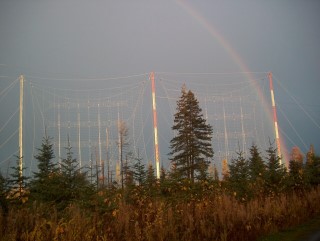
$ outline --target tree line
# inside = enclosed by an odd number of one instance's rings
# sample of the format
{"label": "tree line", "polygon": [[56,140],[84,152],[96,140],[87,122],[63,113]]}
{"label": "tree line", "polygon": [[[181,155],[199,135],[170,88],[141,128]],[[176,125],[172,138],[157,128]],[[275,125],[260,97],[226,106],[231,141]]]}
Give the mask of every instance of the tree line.
{"label": "tree line", "polygon": [[[320,185],[320,158],[312,151],[308,153],[306,162],[292,158],[288,169],[282,164],[272,143],[266,151],[266,157],[262,157],[258,147],[254,143],[249,150],[250,155],[247,159],[241,151],[236,153],[236,157],[232,159],[220,178],[216,167],[209,171],[210,161],[214,155],[212,144],[212,126],[207,124],[198,101],[192,91],[183,86],[180,97],[178,101],[172,129],[175,134],[170,143],[170,157],[171,165],[170,170],[161,169],[160,179],[156,178],[154,169],[152,165],[145,165],[143,160],[139,156],[133,158],[133,163],[130,167],[125,161],[121,152],[121,183],[113,182],[106,185],[98,178],[92,183],[92,172],[80,167],[78,161],[74,158],[70,144],[66,148],[66,156],[56,164],[51,137],[45,136],[35,158],[37,162],[37,169],[30,178],[21,174],[18,166],[19,158],[17,156],[17,166],[12,167],[13,171],[9,178],[5,178],[0,174],[0,201],[3,212],[7,212],[9,204],[22,203],[31,203],[35,202],[53,205],[59,210],[63,210],[72,204],[76,204],[88,207],[97,207],[97,203],[103,204],[105,208],[112,208],[112,203],[106,206],[107,200],[121,196],[125,201],[134,203],[137,198],[143,196],[150,198],[163,198],[167,200],[176,201],[201,197],[209,192],[214,194],[225,193],[234,197],[242,203],[257,197],[273,196],[288,191],[302,192]],[[127,132],[125,125],[123,125],[121,142],[122,150],[126,148],[128,144],[126,140]]]}

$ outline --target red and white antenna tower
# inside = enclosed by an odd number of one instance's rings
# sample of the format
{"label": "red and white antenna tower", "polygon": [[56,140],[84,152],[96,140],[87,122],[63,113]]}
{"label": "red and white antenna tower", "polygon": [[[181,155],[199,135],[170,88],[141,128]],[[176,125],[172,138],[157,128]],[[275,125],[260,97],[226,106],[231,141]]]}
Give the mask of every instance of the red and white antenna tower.
{"label": "red and white antenna tower", "polygon": [[155,154],[156,172],[157,179],[160,179],[160,162],[159,153],[158,138],[157,119],[156,103],[155,92],[155,83],[154,72],[151,72],[150,75],[151,84],[152,88],[152,100],[153,118],[154,136],[154,142]]}
{"label": "red and white antenna tower", "polygon": [[270,86],[271,97],[272,103],[273,118],[275,131],[276,141],[278,156],[280,159],[280,164],[282,163],[281,150],[280,139],[278,127],[278,122],[277,117],[276,106],[274,97],[273,82],[272,76],[272,72],[269,72],[268,74]]}

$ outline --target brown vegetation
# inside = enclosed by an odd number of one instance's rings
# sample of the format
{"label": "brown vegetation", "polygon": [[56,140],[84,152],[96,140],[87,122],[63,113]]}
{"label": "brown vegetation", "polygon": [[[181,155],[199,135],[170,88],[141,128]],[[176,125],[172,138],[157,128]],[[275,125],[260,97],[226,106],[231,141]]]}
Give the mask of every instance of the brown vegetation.
{"label": "brown vegetation", "polygon": [[120,194],[114,195],[112,199],[106,199],[94,207],[84,209],[74,205],[70,206],[61,214],[55,208],[36,204],[31,207],[10,208],[8,215],[1,215],[0,224],[2,228],[0,232],[1,240],[9,241],[14,240],[34,241],[41,240],[80,240],[84,241],[91,240],[214,240],[255,240],[262,235],[295,225],[320,214],[319,202],[320,198],[320,187],[306,192],[281,194],[274,197],[267,197],[263,199],[256,198],[244,203],[238,201],[234,198],[224,194],[216,195],[211,194],[200,198],[194,197],[190,198],[186,201],[173,202],[160,198],[152,198],[145,195],[138,195],[130,202],[126,202]]}

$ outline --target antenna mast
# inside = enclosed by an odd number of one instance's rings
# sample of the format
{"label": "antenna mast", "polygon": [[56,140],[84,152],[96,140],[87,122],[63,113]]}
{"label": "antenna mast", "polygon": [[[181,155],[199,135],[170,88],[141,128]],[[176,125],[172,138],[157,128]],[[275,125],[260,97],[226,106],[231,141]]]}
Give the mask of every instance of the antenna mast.
{"label": "antenna mast", "polygon": [[[107,169],[107,184],[109,187],[109,183],[110,179],[109,180],[110,174],[109,176],[110,168],[110,160],[107,158],[109,158],[108,155],[108,149],[109,141],[108,128],[106,128],[106,153]],[[103,166],[103,174],[104,172],[104,164]],[[103,178],[104,180],[104,177]]]}
{"label": "antenna mast", "polygon": [[119,107],[119,103],[117,103],[118,111],[118,119],[117,123],[118,127],[118,162],[116,164],[116,178],[117,182],[120,182],[121,178],[120,180],[120,167],[122,159],[121,154],[122,156],[121,143],[120,145],[121,140],[120,131],[120,120]]}
{"label": "antenna mast", "polygon": [[[100,127],[101,127],[100,120],[100,107],[98,102],[98,143],[99,147],[98,145],[99,149],[99,163],[101,171],[102,173],[102,161],[101,146],[101,142]],[[102,174],[101,172],[103,178],[104,175],[103,172]]]}
{"label": "antenna mast", "polygon": [[152,88],[152,103],[153,111],[154,137],[155,158],[156,166],[156,173],[157,179],[160,179],[160,165],[159,152],[158,139],[157,120],[156,102],[155,93],[155,85],[154,72],[151,72],[150,77]]}
{"label": "antenna mast", "polygon": [[19,174],[20,178],[22,177],[23,165],[23,101],[24,83],[24,79],[23,75],[20,75],[20,106],[19,123]]}
{"label": "antenna mast", "polygon": [[81,152],[81,131],[80,116],[80,111],[79,102],[78,104],[78,111],[77,115],[78,121],[78,159],[79,157],[80,171],[82,167]]}
{"label": "antenna mast", "polygon": [[277,117],[276,106],[274,97],[273,82],[272,76],[272,72],[269,72],[268,74],[270,86],[271,97],[272,103],[273,118],[275,131],[276,141],[278,156],[280,159],[280,165],[282,162],[280,140],[278,128],[278,122]]}

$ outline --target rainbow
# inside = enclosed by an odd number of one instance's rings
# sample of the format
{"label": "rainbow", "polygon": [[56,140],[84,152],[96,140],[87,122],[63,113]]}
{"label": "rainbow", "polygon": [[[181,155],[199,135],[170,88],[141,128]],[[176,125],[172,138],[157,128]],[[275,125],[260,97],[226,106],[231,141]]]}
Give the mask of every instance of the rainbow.
{"label": "rainbow", "polygon": [[[272,123],[273,121],[273,114],[271,109],[260,87],[256,81],[253,75],[254,72],[250,71],[244,60],[225,38],[217,29],[217,28],[204,17],[200,13],[200,12],[195,9],[191,4],[184,0],[175,0],[176,4],[182,8],[187,13],[207,31],[223,48],[231,58],[241,71],[241,73],[245,74],[248,78],[252,84],[254,89],[257,91],[259,97],[261,98],[264,109],[268,111],[268,115]],[[280,134],[280,141],[282,149],[282,155],[284,163],[288,166],[287,155],[287,149],[283,138],[282,138]]]}

